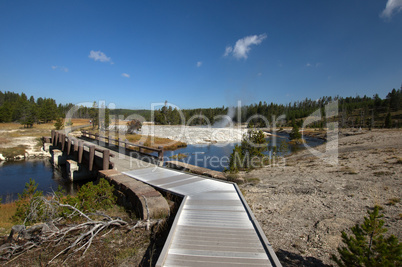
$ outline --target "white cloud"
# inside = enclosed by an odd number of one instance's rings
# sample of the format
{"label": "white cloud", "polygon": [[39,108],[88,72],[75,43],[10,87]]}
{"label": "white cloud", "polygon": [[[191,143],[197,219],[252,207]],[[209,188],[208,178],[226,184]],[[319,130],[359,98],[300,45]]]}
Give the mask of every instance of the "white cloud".
{"label": "white cloud", "polygon": [[[111,60],[111,58],[106,56],[103,52],[99,51],[97,51],[91,50],[89,55],[88,57],[95,60],[95,61],[106,62],[110,62]],[[114,63],[112,62],[111,62],[112,64]]]}
{"label": "white cloud", "polygon": [[224,57],[225,55],[225,57],[229,55],[233,50],[231,46],[227,46],[225,50]]}
{"label": "white cloud", "polygon": [[251,45],[259,45],[266,37],[267,39],[267,36],[264,32],[264,34],[248,36],[238,40],[236,43],[234,47],[230,46],[227,46],[225,50],[224,57],[229,56],[231,53],[235,58],[240,59],[242,58],[247,59],[249,53],[251,49]]}
{"label": "white cloud", "polygon": [[52,66],[50,67],[54,70],[59,69],[60,71],[67,72],[69,71],[69,69],[65,67],[61,66]]}
{"label": "white cloud", "polygon": [[130,75],[126,73],[122,73],[121,76],[127,78],[131,77],[130,76]]}
{"label": "white cloud", "polygon": [[322,64],[318,62],[314,64],[312,64],[308,62],[308,64],[307,62],[305,66],[308,67],[318,67]]}
{"label": "white cloud", "polygon": [[200,61],[198,61],[196,65],[197,67],[201,67],[203,63]]}
{"label": "white cloud", "polygon": [[402,9],[402,0],[388,0],[385,9],[381,12],[380,17],[381,17],[385,19],[389,19],[390,18],[395,14],[401,11]]}

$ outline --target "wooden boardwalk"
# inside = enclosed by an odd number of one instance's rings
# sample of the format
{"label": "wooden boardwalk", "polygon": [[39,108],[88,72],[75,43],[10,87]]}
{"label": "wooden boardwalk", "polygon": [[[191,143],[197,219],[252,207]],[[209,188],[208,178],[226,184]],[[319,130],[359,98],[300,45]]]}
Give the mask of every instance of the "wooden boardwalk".
{"label": "wooden boardwalk", "polygon": [[124,174],[164,190],[184,196],[184,198],[156,266],[281,266],[273,250],[236,184],[206,178],[161,167],[152,167],[124,172]]}

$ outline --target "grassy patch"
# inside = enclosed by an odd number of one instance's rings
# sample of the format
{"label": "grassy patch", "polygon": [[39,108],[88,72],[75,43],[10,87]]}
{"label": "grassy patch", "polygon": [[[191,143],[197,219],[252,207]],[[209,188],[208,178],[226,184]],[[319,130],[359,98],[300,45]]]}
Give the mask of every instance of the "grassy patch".
{"label": "grassy patch", "polygon": [[176,155],[170,156],[170,158],[180,160],[185,158],[189,156],[186,154],[185,154],[180,153]]}
{"label": "grassy patch", "polygon": [[180,141],[176,141],[166,138],[157,137],[140,135],[126,135],[126,139],[127,139],[131,142],[137,144],[140,142],[142,142],[144,146],[152,147],[154,148],[158,148],[159,146],[163,146],[165,151],[166,150],[175,150],[179,148],[185,147],[188,145],[185,143]]}
{"label": "grassy patch", "polygon": [[340,171],[345,173],[346,174],[352,174],[354,175],[359,173],[360,172],[355,169],[351,167],[347,166],[348,167],[344,167],[340,169]]}
{"label": "grassy patch", "polygon": [[393,206],[400,202],[400,198],[395,198],[397,197],[393,198],[389,199],[389,200],[386,204],[386,205]]}
{"label": "grassy patch", "polygon": [[[153,148],[157,148],[161,146],[166,150],[174,150],[185,147],[188,145],[184,142],[172,140],[167,138],[163,138],[154,136],[148,136],[137,134],[128,134],[121,136],[118,135],[118,133],[114,133],[114,135],[113,139],[117,139],[121,138],[123,140],[127,139],[130,143],[138,144],[142,143],[143,146],[151,147]],[[90,127],[88,130],[93,134],[98,133],[99,135],[99,130],[94,130]],[[105,131],[102,135],[107,136],[109,135],[109,131]]]}
{"label": "grassy patch", "polygon": [[11,229],[11,228],[14,224],[11,219],[11,216],[14,215],[17,209],[17,204],[16,206],[15,202],[10,202],[12,203],[0,204],[0,228],[4,228],[6,231],[6,233],[4,233],[0,232],[0,236],[1,235],[8,233]]}
{"label": "grassy patch", "polygon": [[24,155],[26,151],[27,147],[28,146],[22,145],[20,145],[16,147],[2,148],[0,148],[0,152],[4,157],[8,158],[12,158],[19,155]]}
{"label": "grassy patch", "polygon": [[260,179],[255,177],[250,177],[252,178],[248,178],[244,179],[246,180],[246,183],[252,183],[250,184],[255,185],[259,183],[260,181]]}
{"label": "grassy patch", "polygon": [[378,177],[381,176],[392,175],[392,172],[386,171],[377,171],[373,173],[374,175]]}
{"label": "grassy patch", "polygon": [[231,173],[230,173],[226,175],[227,181],[234,182],[239,178],[239,175]]}

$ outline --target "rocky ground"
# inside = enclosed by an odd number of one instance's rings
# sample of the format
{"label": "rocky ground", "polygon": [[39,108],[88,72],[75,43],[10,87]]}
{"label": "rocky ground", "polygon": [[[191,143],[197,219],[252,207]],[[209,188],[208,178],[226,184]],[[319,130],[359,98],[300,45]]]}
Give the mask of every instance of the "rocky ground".
{"label": "rocky ground", "polygon": [[[280,167],[270,167],[239,174],[251,182],[241,186],[246,199],[284,266],[325,266],[333,263],[330,259],[331,253],[336,253],[336,249],[341,243],[341,230],[347,230],[357,223],[361,224],[368,209],[380,204],[383,209],[385,226],[389,229],[388,233],[396,235],[402,241],[402,211],[401,207],[402,189],[401,171],[402,167],[402,130],[374,130],[363,132],[345,132],[340,134],[338,150],[338,164],[334,165],[329,164],[314,156],[307,149],[286,158],[286,164]],[[326,150],[325,144],[318,148],[322,152]]]}

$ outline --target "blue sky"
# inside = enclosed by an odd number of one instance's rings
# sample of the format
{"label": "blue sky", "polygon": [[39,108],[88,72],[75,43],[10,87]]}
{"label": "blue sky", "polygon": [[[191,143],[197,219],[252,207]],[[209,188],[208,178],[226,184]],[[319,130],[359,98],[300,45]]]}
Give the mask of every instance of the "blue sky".
{"label": "blue sky", "polygon": [[151,108],[151,103],[168,101],[182,108],[215,107],[235,105],[239,99],[245,104],[262,102],[287,103],[307,98],[316,99],[325,95],[355,96],[359,94],[371,96],[376,93],[383,97],[394,88],[400,88],[402,81],[402,0],[288,1],[222,1],[218,0],[184,1],[10,1],[2,0],[0,4],[0,91],[24,92],[29,96],[54,98],[59,103],[77,103],[104,100],[107,104],[114,103],[117,108]]}

